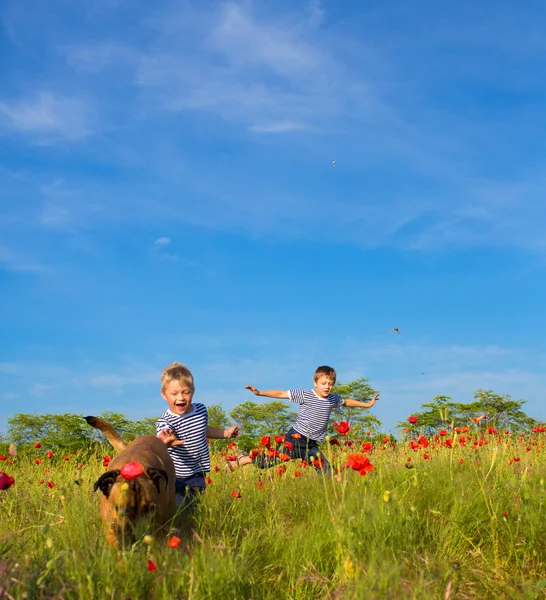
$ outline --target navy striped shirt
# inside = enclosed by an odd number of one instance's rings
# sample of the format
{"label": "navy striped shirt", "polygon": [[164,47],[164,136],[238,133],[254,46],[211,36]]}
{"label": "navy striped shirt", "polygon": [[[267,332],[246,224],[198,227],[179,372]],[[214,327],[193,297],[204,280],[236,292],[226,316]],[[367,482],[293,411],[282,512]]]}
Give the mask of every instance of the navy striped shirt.
{"label": "navy striped shirt", "polygon": [[167,409],[156,422],[156,429],[157,433],[167,428],[173,431],[177,439],[186,442],[182,445],[169,447],[168,451],[174,462],[177,478],[185,478],[200,473],[210,471],[210,454],[206,434],[206,430],[208,423],[208,414],[206,406],[199,403],[194,403],[192,412],[188,414],[177,415]]}
{"label": "navy striped shirt", "polygon": [[322,441],[325,436],[331,412],[333,409],[342,406],[344,401],[342,397],[336,394],[329,394],[326,398],[322,398],[317,395],[314,390],[300,389],[296,389],[287,391],[289,400],[300,404],[300,408],[299,413],[293,427],[298,433],[316,441]]}

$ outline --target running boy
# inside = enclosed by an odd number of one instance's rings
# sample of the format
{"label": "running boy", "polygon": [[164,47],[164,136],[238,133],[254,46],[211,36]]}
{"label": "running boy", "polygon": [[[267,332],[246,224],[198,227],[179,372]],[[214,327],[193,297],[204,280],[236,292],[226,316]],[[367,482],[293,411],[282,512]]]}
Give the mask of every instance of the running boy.
{"label": "running boy", "polygon": [[167,402],[169,407],[156,422],[157,435],[166,445],[175,465],[177,505],[181,502],[189,503],[197,494],[205,490],[206,484],[205,479],[206,473],[210,471],[210,456],[207,438],[218,439],[233,438],[238,436],[238,426],[234,425],[225,430],[208,425],[208,413],[205,405],[198,403],[192,404],[195,388],[193,375],[189,369],[181,363],[174,362],[163,369],[161,377],[161,395]]}
{"label": "running boy", "polygon": [[[309,461],[310,457],[314,457],[323,473],[330,474],[331,470],[329,463],[319,449],[318,443],[324,440],[330,416],[332,410],[341,406],[371,408],[376,402],[380,393],[375,395],[368,403],[349,398],[344,398],[331,392],[336,382],[336,371],[328,366],[321,366],[316,369],[314,376],[315,390],[304,389],[260,391],[251,385],[245,387],[258,396],[273,398],[287,399],[300,405],[299,413],[294,424],[286,434],[284,442],[276,449],[294,458],[301,458]],[[245,456],[239,458],[237,462],[241,466],[252,462],[259,468],[267,468],[276,463],[262,452],[253,460]],[[285,442],[289,442],[288,448]]]}

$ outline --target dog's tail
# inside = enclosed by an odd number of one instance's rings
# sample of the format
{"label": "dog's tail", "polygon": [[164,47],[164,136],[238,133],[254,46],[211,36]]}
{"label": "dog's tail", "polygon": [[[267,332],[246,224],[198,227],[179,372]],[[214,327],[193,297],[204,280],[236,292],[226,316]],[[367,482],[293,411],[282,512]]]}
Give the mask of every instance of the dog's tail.
{"label": "dog's tail", "polygon": [[100,430],[105,436],[116,451],[120,452],[126,449],[127,443],[123,440],[119,434],[109,423],[102,419],[94,416],[88,416],[84,418],[88,424]]}

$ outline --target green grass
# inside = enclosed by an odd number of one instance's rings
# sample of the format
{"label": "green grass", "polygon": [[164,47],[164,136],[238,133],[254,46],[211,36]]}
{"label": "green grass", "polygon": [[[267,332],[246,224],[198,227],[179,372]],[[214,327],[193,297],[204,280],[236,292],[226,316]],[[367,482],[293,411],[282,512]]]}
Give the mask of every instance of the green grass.
{"label": "green grass", "polygon": [[[143,537],[150,532],[144,526],[132,548],[111,551],[106,545],[99,516],[99,494],[92,491],[93,483],[104,470],[95,454],[60,456],[36,465],[33,459],[44,456],[42,450],[16,457],[12,465],[0,463],[16,480],[16,485],[0,493],[0,598],[117,598],[258,599],[445,598],[546,598],[545,465],[544,433],[520,441],[501,436],[480,447],[427,448],[432,460],[424,460],[422,450],[411,452],[405,444],[376,450],[369,456],[376,469],[364,477],[344,466],[347,447],[329,456],[341,469],[339,476],[326,479],[292,461],[280,478],[272,469],[259,471],[250,465],[231,473],[211,473],[212,482],[195,510],[193,520],[181,513],[174,524],[183,542],[176,550],[167,546],[168,536]],[[147,559],[153,560],[158,570],[148,572]],[[221,455],[214,455],[213,463],[223,467]],[[231,496],[234,489],[243,495],[237,499]],[[304,471],[302,477],[294,477],[294,470]],[[522,460],[509,464],[514,456]],[[264,490],[256,485],[261,478]],[[50,490],[48,480],[56,484]]]}

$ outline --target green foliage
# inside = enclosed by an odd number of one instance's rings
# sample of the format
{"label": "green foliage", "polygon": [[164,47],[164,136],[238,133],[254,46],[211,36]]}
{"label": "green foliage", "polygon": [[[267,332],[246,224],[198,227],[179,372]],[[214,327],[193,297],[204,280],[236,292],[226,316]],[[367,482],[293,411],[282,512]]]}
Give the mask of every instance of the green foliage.
{"label": "green foliage", "polygon": [[18,447],[32,444],[39,442],[51,449],[63,448],[69,450],[85,446],[96,439],[94,432],[84,420],[83,415],[69,414],[49,414],[41,415],[17,414],[8,419],[8,438]]}
{"label": "green foliage", "polygon": [[284,402],[278,401],[273,401],[258,404],[252,401],[248,401],[231,410],[230,415],[235,422],[238,423],[241,433],[250,438],[255,438],[264,435],[276,435],[284,433],[289,429],[291,422],[296,418],[296,413],[292,412]]}
{"label": "green foliage", "polygon": [[207,406],[208,414],[208,422],[210,426],[221,428],[227,428],[229,424],[229,420],[225,411],[223,407],[219,404],[213,404]]}
{"label": "green foliage", "polygon": [[[369,431],[372,435],[378,432],[381,428],[382,422],[365,408],[357,408],[341,407],[333,412],[331,421],[328,428],[328,433],[332,435],[336,433],[333,428],[333,422],[348,421],[351,427],[351,435],[354,437],[362,437]],[[337,383],[334,387],[332,392],[346,398],[351,398],[363,402],[369,402],[377,392],[372,387],[366,378],[360,378],[348,384]]]}
{"label": "green foliage", "polygon": [[435,432],[452,424],[456,427],[468,426],[474,417],[486,415],[487,419],[481,422],[481,427],[493,427],[500,430],[507,429],[513,432],[526,431],[536,426],[537,422],[522,410],[525,400],[514,400],[508,395],[499,395],[490,390],[478,389],[474,394],[475,401],[468,403],[461,403],[453,402],[449,396],[435,396],[431,402],[422,404],[420,407],[427,410],[413,413],[419,420],[413,428],[406,420],[397,424],[397,428],[410,428],[414,434],[418,431],[426,436],[430,436]]}

